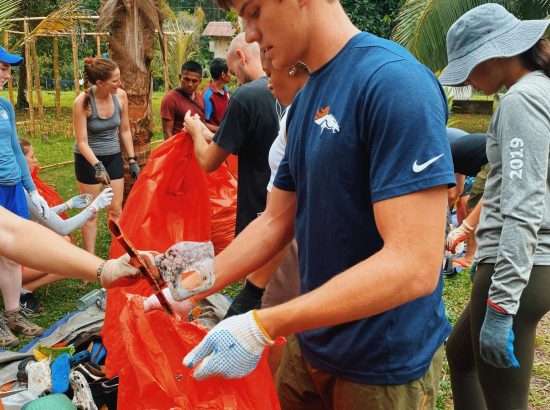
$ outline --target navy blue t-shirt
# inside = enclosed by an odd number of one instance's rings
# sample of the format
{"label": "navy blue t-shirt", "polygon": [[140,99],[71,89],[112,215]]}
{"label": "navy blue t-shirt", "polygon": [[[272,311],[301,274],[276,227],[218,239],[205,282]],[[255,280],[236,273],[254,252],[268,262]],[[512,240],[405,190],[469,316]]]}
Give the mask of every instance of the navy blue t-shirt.
{"label": "navy blue t-shirt", "polygon": [[[297,204],[296,225],[302,293],[308,292],[326,283],[329,279],[371,256],[384,245],[374,220],[372,203],[436,186],[454,184],[453,166],[445,126],[448,113],[445,95],[434,75],[399,45],[366,33],[355,35],[331,61],[311,75],[310,80],[293,102],[287,124],[288,143],[274,183],[277,188],[296,192]],[[450,331],[442,300],[442,278],[434,293],[379,315],[336,326],[304,332],[297,336],[305,358],[315,367],[349,380],[371,384],[404,384],[419,378],[425,373],[434,354]],[[420,234],[412,240],[423,240]]]}

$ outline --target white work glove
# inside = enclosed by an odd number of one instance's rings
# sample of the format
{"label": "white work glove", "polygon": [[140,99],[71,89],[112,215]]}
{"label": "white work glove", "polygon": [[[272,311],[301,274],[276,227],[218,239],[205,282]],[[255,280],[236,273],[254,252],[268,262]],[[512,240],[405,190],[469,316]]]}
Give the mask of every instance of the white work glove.
{"label": "white work glove", "polygon": [[[167,283],[175,301],[179,301],[187,299],[192,296],[209,290],[213,285],[215,281],[214,268],[214,248],[212,242],[188,242],[186,241],[175,244],[164,253],[155,257],[155,264],[161,277]],[[191,284],[185,287],[182,284]]]}
{"label": "white work glove", "polygon": [[[187,318],[188,314],[194,307],[194,303],[189,299],[181,301],[176,301],[173,299],[169,288],[164,288],[162,292],[167,300],[173,311],[178,315],[183,318]],[[144,311],[147,312],[159,309],[163,309],[162,305],[155,294],[153,294],[144,301]]]}
{"label": "white work glove", "polygon": [[112,188],[111,187],[107,187],[99,194],[89,206],[93,213],[97,213],[100,210],[111,204],[113,196]]}
{"label": "white work glove", "polygon": [[445,242],[445,246],[447,250],[454,254],[458,245],[463,242],[467,239],[468,235],[475,231],[476,226],[471,226],[465,219],[462,224],[457,228],[451,231],[448,235]]}
{"label": "white work glove", "polygon": [[89,205],[92,201],[92,195],[88,194],[82,194],[73,197],[66,201],[65,204],[68,208],[69,209],[80,209],[84,208]]}
{"label": "white work glove", "polygon": [[[141,277],[139,269],[130,264],[130,255],[125,254],[116,259],[112,259],[108,260],[99,268],[98,279],[102,287],[107,289],[115,287],[123,287],[133,285]],[[148,252],[138,252],[147,261],[148,265],[153,264],[154,255]]]}
{"label": "white work glove", "polygon": [[29,193],[29,195],[32,203],[38,210],[45,220],[46,219],[47,219],[49,215],[49,207],[47,203],[43,197],[39,194],[37,190],[35,190]]}
{"label": "white work glove", "polygon": [[257,317],[257,311],[253,310],[241,315],[233,316],[217,324],[194,349],[185,356],[183,364],[190,368],[198,364],[193,373],[194,379],[201,380],[214,375],[226,378],[242,378],[251,373],[256,367],[265,348],[275,343],[262,329]]}

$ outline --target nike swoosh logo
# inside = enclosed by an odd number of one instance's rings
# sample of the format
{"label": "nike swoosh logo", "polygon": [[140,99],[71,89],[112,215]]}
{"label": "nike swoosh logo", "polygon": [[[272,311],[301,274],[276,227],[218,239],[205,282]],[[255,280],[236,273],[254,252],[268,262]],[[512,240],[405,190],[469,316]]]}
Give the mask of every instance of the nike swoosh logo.
{"label": "nike swoosh logo", "polygon": [[413,172],[418,173],[422,171],[435,162],[445,154],[440,154],[440,155],[429,160],[421,164],[417,164],[417,161],[414,162],[413,167]]}

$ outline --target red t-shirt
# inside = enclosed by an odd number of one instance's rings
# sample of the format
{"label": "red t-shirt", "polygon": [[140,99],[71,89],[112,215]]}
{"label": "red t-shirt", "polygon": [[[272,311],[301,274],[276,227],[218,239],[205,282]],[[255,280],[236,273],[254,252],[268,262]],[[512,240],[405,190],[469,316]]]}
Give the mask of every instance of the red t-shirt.
{"label": "red t-shirt", "polygon": [[206,121],[214,125],[219,126],[229,103],[230,96],[228,91],[224,88],[220,90],[215,87],[211,81],[203,93],[205,108],[205,115]]}
{"label": "red t-shirt", "polygon": [[173,90],[165,95],[161,103],[161,108],[160,110],[162,119],[175,122],[172,130],[173,134],[179,133],[183,129],[184,123],[184,118],[187,111],[190,110],[192,115],[197,114],[199,115],[202,121],[204,121],[205,116],[203,96],[197,90],[194,94],[194,101],[196,105],[191,102],[191,97],[184,97],[179,91]]}

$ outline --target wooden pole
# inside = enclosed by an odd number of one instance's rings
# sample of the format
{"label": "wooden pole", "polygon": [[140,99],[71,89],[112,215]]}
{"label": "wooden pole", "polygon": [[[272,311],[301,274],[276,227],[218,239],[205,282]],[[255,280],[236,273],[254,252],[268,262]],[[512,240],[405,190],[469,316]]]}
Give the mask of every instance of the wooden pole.
{"label": "wooden pole", "polygon": [[168,93],[170,86],[168,64],[168,37],[166,34],[163,36],[164,58],[164,85],[165,93]]}
{"label": "wooden pole", "polygon": [[80,79],[78,67],[78,48],[76,36],[72,36],[72,42],[73,64],[73,68],[75,87],[75,95],[78,96],[80,92],[80,88],[79,79]]}
{"label": "wooden pole", "polygon": [[33,65],[34,83],[37,96],[38,110],[40,121],[44,121],[44,114],[42,97],[41,90],[39,68],[38,59],[36,49],[36,44],[35,39],[32,39],[31,44],[31,49]]}
{"label": "wooden pole", "polygon": [[34,104],[33,97],[31,65],[30,50],[31,44],[31,40],[28,39],[29,31],[29,26],[28,19],[24,19],[25,47],[25,53],[27,89],[27,97],[29,105],[29,113],[30,127],[31,135],[34,137],[35,133]]}
{"label": "wooden pole", "polygon": [[[15,104],[13,89],[13,84],[11,76],[8,80],[7,85],[8,83],[9,98],[12,105],[16,105]],[[6,30],[4,33],[4,48],[9,51],[9,34]]]}
{"label": "wooden pole", "polygon": [[101,37],[100,35],[96,35],[96,57],[100,57],[102,56],[101,51]]}
{"label": "wooden pole", "polygon": [[56,114],[59,115],[61,114],[60,88],[59,64],[58,38],[58,36],[54,34],[53,41],[53,59],[54,71],[55,93],[55,100]]}

